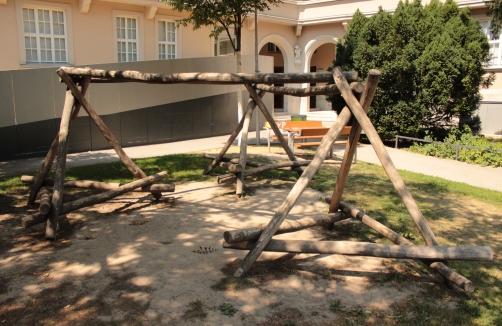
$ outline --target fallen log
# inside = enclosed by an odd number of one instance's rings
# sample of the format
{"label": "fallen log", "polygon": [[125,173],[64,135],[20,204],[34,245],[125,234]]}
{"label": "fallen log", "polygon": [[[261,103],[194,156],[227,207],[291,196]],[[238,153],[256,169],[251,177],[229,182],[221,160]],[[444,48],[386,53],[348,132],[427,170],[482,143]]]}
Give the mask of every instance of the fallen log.
{"label": "fallen log", "polygon": [[117,188],[106,192],[91,196],[75,200],[71,202],[65,203],[61,205],[61,215],[66,214],[72,211],[88,206],[104,202],[108,200],[123,194],[129,192],[134,189],[148,185],[154,182],[162,179],[167,176],[167,172],[163,171],[156,174],[128,183]]}
{"label": "fallen log", "polygon": [[[385,258],[408,259],[461,260],[484,261],[493,261],[493,253],[490,247],[484,246],[460,246],[456,247],[440,246],[415,246],[387,245],[363,242],[341,241],[319,241],[297,240],[271,240],[264,250],[274,252],[305,253],[332,254],[366,256]],[[226,248],[244,250],[250,250],[254,248],[255,242],[248,241],[239,243],[230,244],[223,242],[223,247]]]}
{"label": "fallen log", "polygon": [[[246,177],[260,173],[265,171],[274,169],[290,167],[290,168],[295,167],[306,166],[310,164],[310,161],[291,161],[287,162],[277,163],[265,165],[252,169],[244,170],[244,177]],[[217,176],[217,180],[218,184],[223,184],[228,183],[236,179],[236,175],[232,173],[228,174]]]}
{"label": "fallen log", "polygon": [[[39,211],[41,214],[46,215],[49,211],[51,207],[51,195],[49,191],[46,187],[42,187],[39,192],[40,196],[40,200]],[[35,179],[34,176],[33,179]]]}
{"label": "fallen log", "polygon": [[[414,245],[413,243],[389,228],[365,214],[361,215],[359,211],[350,205],[340,201],[340,209],[345,212],[390,240],[396,244],[401,245]],[[471,292],[473,288],[472,280],[471,281],[452,269],[442,262],[433,262],[425,260],[420,261],[435,271],[442,275],[445,279],[461,288],[467,292]],[[329,204],[330,204],[332,197],[328,196],[324,200]]]}
{"label": "fallen log", "polygon": [[[109,190],[113,190],[118,188],[124,184],[117,183],[112,183],[102,182],[87,180],[64,180],[64,187],[71,187],[91,189]],[[175,185],[171,184],[153,184],[144,187],[131,190],[131,192],[151,192],[149,193],[174,192],[175,190]],[[32,184],[35,178],[27,175],[20,176],[23,183]],[[47,178],[43,180],[43,186],[53,186],[55,180]]]}
{"label": "fallen log", "polygon": [[38,224],[46,222],[48,218],[47,214],[37,213],[32,215],[26,216],[21,219],[21,223],[24,229],[26,229]]}
{"label": "fallen log", "polygon": [[[337,222],[349,218],[349,216],[341,211],[336,213],[328,214],[312,217],[304,218],[297,220],[284,220],[279,228],[274,235],[294,232],[308,228]],[[229,244],[255,240],[258,239],[265,227],[255,227],[253,228],[241,229],[224,232],[224,241]]]}
{"label": "fallen log", "polygon": [[[164,178],[167,176],[167,172],[163,171],[154,175],[131,182],[103,193],[83,198],[66,203],[63,203],[60,207],[60,215],[64,215],[78,209],[96,204],[101,203],[137,188],[142,187]],[[27,228],[37,224],[45,222],[48,218],[48,215],[38,214],[24,217],[21,222],[24,228]]]}

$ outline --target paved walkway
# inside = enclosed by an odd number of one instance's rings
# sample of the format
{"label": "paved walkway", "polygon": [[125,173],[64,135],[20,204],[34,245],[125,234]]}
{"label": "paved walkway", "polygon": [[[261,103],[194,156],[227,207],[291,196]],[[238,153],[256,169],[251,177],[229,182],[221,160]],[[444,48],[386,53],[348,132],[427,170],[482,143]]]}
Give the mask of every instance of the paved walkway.
{"label": "paved walkway", "polygon": [[[402,150],[391,148],[387,148],[393,162],[398,169],[410,171],[443,178],[448,180],[460,182],[479,187],[495,190],[502,192],[502,168],[483,167],[455,161],[435,158],[412,153]],[[125,152],[133,159],[210,149],[223,147],[229,136],[215,137],[152,145],[124,148]],[[67,166],[71,167],[116,161],[120,160],[112,149],[99,151],[72,154],[68,154]],[[36,172],[43,162],[43,158],[31,158],[0,162],[0,177],[26,174]],[[375,164],[381,164],[370,145],[360,145],[358,149],[358,160]],[[255,144],[257,139],[250,139],[249,144]],[[343,150],[339,149],[336,153],[340,155]],[[262,138],[262,144],[266,144],[266,140]],[[249,136],[254,136],[255,132],[251,132]]]}

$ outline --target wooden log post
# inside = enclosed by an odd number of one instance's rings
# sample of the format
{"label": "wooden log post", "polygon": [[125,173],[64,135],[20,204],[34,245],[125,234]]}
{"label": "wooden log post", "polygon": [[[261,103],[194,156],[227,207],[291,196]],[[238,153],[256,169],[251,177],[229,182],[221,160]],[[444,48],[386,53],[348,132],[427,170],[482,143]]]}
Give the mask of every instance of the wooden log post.
{"label": "wooden log post", "polygon": [[[356,151],[362,129],[357,120],[354,120],[345,150],[344,154],[335,185],[329,210],[330,213],[336,212],[342,196],[353,160],[354,155]],[[365,113],[367,113],[373,99],[381,73],[377,70],[371,69],[366,80],[365,88],[359,101]],[[327,227],[329,228],[333,225],[332,225]]]}
{"label": "wooden log post", "polygon": [[[124,184],[114,183],[102,182],[87,180],[64,180],[64,187],[84,188],[89,189],[112,190],[116,189]],[[168,192],[175,192],[175,184],[152,184],[141,188],[137,188],[132,190],[131,192],[153,192],[157,193]],[[34,182],[34,177],[25,175],[21,176],[21,182],[30,184]],[[54,186],[54,179],[47,178],[43,180],[43,186]]]}
{"label": "wooden log post", "polygon": [[[285,220],[278,229],[274,235],[294,232],[313,227],[323,225],[327,223],[334,223],[348,218],[348,215],[342,212],[336,212],[338,213],[319,215],[321,216],[315,216],[304,218],[297,220]],[[227,231],[224,232],[224,239],[227,244],[234,243],[257,240],[265,228],[266,227],[255,227],[253,228],[241,229],[237,230]]]}
{"label": "wooden log post", "polygon": [[249,270],[251,266],[256,260],[267,245],[281,224],[311,180],[321,165],[331,148],[333,143],[339,135],[348,122],[351,116],[350,110],[345,107],[322,140],[319,146],[312,162],[304,171],[285,200],[274,215],[270,222],[262,233],[255,246],[246,256],[240,266],[236,271],[234,276],[239,277]]}
{"label": "wooden log post", "polygon": [[[241,140],[239,160],[239,164],[242,168],[242,170],[236,174],[237,179],[236,188],[236,196],[241,197],[244,193],[244,174],[246,166],[248,138],[248,133],[250,124],[255,107],[254,105],[252,110],[246,110],[244,117],[244,121],[241,133]],[[252,87],[250,84],[245,87]],[[252,100],[251,96],[249,100]]]}
{"label": "wooden log post", "polygon": [[[62,204],[60,210],[61,215],[67,214],[81,208],[101,203],[138,188],[146,186],[164,178],[167,176],[167,172],[164,171],[123,185],[103,193],[83,198],[70,202]],[[37,224],[45,222],[49,216],[41,214],[35,214],[33,215],[22,218],[22,224],[24,228],[28,228]]]}
{"label": "wooden log post", "polygon": [[[292,161],[296,161],[296,158],[292,150],[288,145],[284,137],[280,131],[273,118],[265,106],[263,102],[259,97],[256,92],[254,88],[247,84],[245,86],[251,96],[257,104],[263,115],[264,115],[270,126],[273,130],[280,143],[284,149],[288,157]],[[301,170],[297,172],[301,175]]]}
{"label": "wooden log post", "polygon": [[[71,91],[73,95],[84,108],[103,135],[114,149],[121,160],[133,175],[135,178],[140,179],[146,177],[146,175],[128,156],[123,150],[114,136],[99,116],[94,110],[90,104],[80,92],[62,67],[56,71]],[[151,193],[157,201],[162,195],[158,193]]]}
{"label": "wooden log post", "polygon": [[[254,110],[256,105],[255,101],[250,98],[248,101],[247,107],[245,113],[243,117],[223,147],[207,168],[203,171],[203,175],[207,175],[220,161],[224,156],[239,134],[243,127],[246,115],[248,111]],[[260,100],[266,93],[265,91],[260,91],[259,96]]]}
{"label": "wooden log post", "polygon": [[[460,246],[456,247],[440,246],[413,246],[387,245],[364,242],[340,241],[323,241],[301,240],[271,240],[263,251],[298,253],[308,253],[331,254],[365,256],[385,258],[406,259],[428,259],[439,260],[443,259],[454,260],[487,261],[493,261],[493,252],[491,248],[487,246]],[[243,242],[230,244],[223,242],[223,247],[233,249],[250,250],[255,246],[255,242]]]}
{"label": "wooden log post", "polygon": [[70,89],[66,91],[65,103],[61,119],[60,127],[58,136],[59,136],[57,159],[52,198],[52,207],[47,215],[48,219],[46,226],[45,238],[56,240],[57,225],[60,212],[60,206],[62,202],[62,198],[64,189],[64,179],[66,166],[67,144],[71,116],[74,102],[74,97]]}
{"label": "wooden log post", "polygon": [[[57,134],[47,154],[37,175],[36,180],[32,185],[28,199],[28,205],[32,205],[34,202],[41,187],[43,181],[51,169],[54,160],[56,156],[58,149],[59,137]],[[87,91],[90,81],[90,76],[79,81],[79,89],[84,96]],[[78,116],[81,107],[80,103],[74,100],[74,106],[70,123],[71,125]]]}
{"label": "wooden log post", "polygon": [[[412,242],[397,233],[391,229],[365,214],[361,214],[358,210],[350,205],[340,201],[340,207],[342,211],[350,215],[354,218],[357,219],[380,234],[398,245],[414,245]],[[445,279],[461,288],[465,291],[468,292],[472,291],[473,287],[472,282],[457,272],[453,270],[442,262],[438,262],[423,260],[421,262],[428,266],[433,270],[437,272],[445,278]],[[329,204],[333,198],[326,196],[325,201]]]}
{"label": "wooden log post", "polygon": [[392,161],[376,130],[361,106],[351,92],[348,84],[344,77],[340,67],[336,67],[332,72],[336,83],[350,109],[365,132],[382,164],[383,167],[408,211],[411,217],[425,241],[427,245],[439,245],[434,235],[413,198],[411,194],[408,190]]}
{"label": "wooden log post", "polygon": [[39,210],[40,214],[45,215],[48,213],[51,207],[51,196],[49,191],[46,187],[42,187],[39,192],[40,196],[40,201]]}

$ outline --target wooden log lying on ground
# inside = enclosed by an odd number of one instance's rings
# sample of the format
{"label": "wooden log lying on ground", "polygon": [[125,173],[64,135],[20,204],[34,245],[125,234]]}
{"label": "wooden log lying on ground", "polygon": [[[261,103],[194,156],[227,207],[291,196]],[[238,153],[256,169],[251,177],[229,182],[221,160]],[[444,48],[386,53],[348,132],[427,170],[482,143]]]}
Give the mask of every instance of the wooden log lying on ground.
{"label": "wooden log lying on ground", "polygon": [[[338,213],[327,214],[299,219],[300,220],[284,220],[283,222],[274,235],[288,233],[299,231],[304,229],[329,223],[334,223],[349,218],[349,216],[342,212],[336,212]],[[265,227],[257,227],[253,228],[241,229],[224,232],[224,239],[226,243],[237,243],[246,241],[250,241],[258,239]]]}
{"label": "wooden log lying on ground", "polygon": [[32,215],[26,216],[21,219],[21,223],[24,229],[26,229],[38,224],[46,222],[48,218],[46,214],[37,213]]}
{"label": "wooden log lying on ground", "polygon": [[220,161],[219,166],[230,171],[231,172],[236,173],[242,171],[242,166],[239,164],[228,162],[221,162]]}
{"label": "wooden log lying on ground", "polygon": [[[408,259],[461,260],[484,261],[493,261],[493,252],[490,247],[484,246],[461,246],[457,247],[439,246],[415,246],[387,245],[363,242],[341,241],[318,241],[296,240],[271,240],[263,251],[298,253],[337,254],[344,255],[367,256],[385,258]],[[247,242],[229,244],[223,241],[223,247],[232,249],[251,250],[255,246],[255,242]]]}
{"label": "wooden log lying on ground", "polygon": [[[87,180],[64,180],[64,187],[71,187],[93,189],[107,190],[111,190],[116,189],[123,185],[119,183],[112,183],[102,182]],[[147,192],[151,193],[174,192],[175,190],[175,185],[171,184],[152,184],[144,187],[131,190],[131,192]],[[21,181],[29,184],[33,182],[35,178],[31,176],[24,175],[21,177]],[[54,183],[54,179],[43,179],[43,186],[52,186]]]}
{"label": "wooden log lying on ground", "polygon": [[[40,201],[39,210],[40,214],[45,215],[48,213],[51,207],[51,195],[49,191],[46,187],[42,187],[39,192],[40,196]],[[35,179],[34,176],[33,179]]]}
{"label": "wooden log lying on ground", "polygon": [[79,199],[71,202],[65,203],[61,205],[61,214],[65,214],[83,207],[90,206],[96,204],[101,203],[118,196],[131,191],[131,190],[151,184],[166,177],[168,172],[163,171],[156,174],[128,183],[117,188],[103,193]]}
{"label": "wooden log lying on ground", "polygon": [[[277,94],[287,95],[299,97],[303,97],[319,95],[327,95],[340,94],[340,91],[337,86],[333,84],[322,86],[318,86],[303,88],[285,87],[265,85],[263,84],[256,85],[256,89],[261,90],[272,93]],[[354,92],[359,93],[363,92],[364,87],[362,83],[358,82],[354,82],[350,84]]]}
{"label": "wooden log lying on ground", "polygon": [[[389,228],[365,214],[361,214],[357,209],[341,201],[339,207],[345,212],[390,240],[396,244],[401,245],[414,245],[413,243]],[[455,271],[442,262],[433,262],[425,260],[420,261],[435,271],[442,275],[445,279],[461,288],[465,291],[468,292],[472,291],[473,286],[471,281]],[[324,198],[329,205],[332,199],[333,198],[329,196]]]}
{"label": "wooden log lying on ground", "polygon": [[[164,171],[154,175],[131,182],[103,193],[83,198],[67,203],[63,203],[60,207],[60,214],[63,215],[84,207],[104,202],[111,199],[128,192],[130,192],[134,189],[143,187],[166,177],[168,173]],[[22,224],[24,228],[27,228],[46,221],[48,217],[47,215],[37,214],[22,218]]]}
{"label": "wooden log lying on ground", "polygon": [[[253,169],[243,170],[244,177],[254,175],[265,171],[274,169],[290,167],[291,168],[310,165],[310,161],[289,161],[291,162],[286,162],[270,164],[261,166]],[[232,173],[228,174],[217,176],[217,180],[218,184],[223,184],[231,182],[236,179],[236,175]]]}
{"label": "wooden log lying on ground", "polygon": [[[213,73],[209,72],[205,73],[198,72],[186,73],[165,74],[145,73],[128,70],[122,71],[104,70],[88,68],[61,67],[68,74],[74,76],[83,76],[94,77],[90,82],[94,82],[98,79],[111,79],[117,82],[124,81],[130,81],[150,83],[168,84],[177,83],[212,84],[254,84],[258,83],[267,84],[310,83],[332,82],[333,78],[330,72],[302,73]],[[350,72],[344,72],[344,76],[349,82],[353,82],[357,81],[358,73],[354,71]]]}

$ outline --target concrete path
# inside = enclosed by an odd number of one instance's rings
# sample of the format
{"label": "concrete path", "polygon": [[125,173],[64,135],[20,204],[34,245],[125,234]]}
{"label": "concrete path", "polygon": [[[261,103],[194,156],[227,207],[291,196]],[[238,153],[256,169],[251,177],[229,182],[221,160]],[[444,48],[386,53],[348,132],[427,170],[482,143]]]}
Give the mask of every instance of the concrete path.
{"label": "concrete path", "polygon": [[[502,168],[483,167],[451,160],[439,159],[392,148],[387,148],[389,154],[397,169],[410,171],[443,178],[448,180],[460,182],[479,187],[495,190],[502,192]],[[133,159],[204,150],[222,147],[227,142],[229,135],[215,137],[152,145],[124,148],[125,152]],[[113,150],[98,151],[79,153],[68,155],[67,166],[71,167],[118,161],[118,157]],[[19,175],[36,172],[43,162],[43,158],[31,158],[0,162],[0,177]],[[358,149],[358,160],[381,165],[371,145],[360,145]],[[334,153],[341,156],[344,150],[340,148]],[[256,144],[256,139],[249,139],[250,144]],[[266,145],[266,140],[262,139],[261,143]],[[254,137],[254,131],[249,135]]]}

